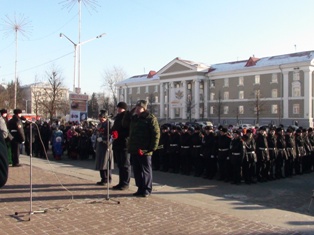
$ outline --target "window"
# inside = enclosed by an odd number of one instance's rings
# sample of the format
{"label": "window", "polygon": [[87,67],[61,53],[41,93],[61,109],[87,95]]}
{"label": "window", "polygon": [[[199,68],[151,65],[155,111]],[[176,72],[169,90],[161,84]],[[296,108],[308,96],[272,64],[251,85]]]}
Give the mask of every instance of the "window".
{"label": "window", "polygon": [[223,112],[224,114],[228,114],[229,108],[228,106],[224,106],[223,108]]}
{"label": "window", "polygon": [[158,97],[159,96],[155,96],[155,103],[158,103],[159,102]]}
{"label": "window", "polygon": [[272,105],[271,108],[271,113],[274,114],[278,114],[278,105]]}
{"label": "window", "polygon": [[299,81],[300,79],[300,75],[299,68],[295,68],[293,74],[293,80],[295,81]]}
{"label": "window", "polygon": [[140,87],[137,87],[137,94],[140,94]]}
{"label": "window", "polygon": [[214,114],[214,107],[212,106],[210,106],[210,114]]}
{"label": "window", "polygon": [[244,114],[244,106],[238,106],[238,114]]}
{"label": "window", "polygon": [[260,75],[255,75],[255,84],[260,84]]}
{"label": "window", "polygon": [[239,99],[244,99],[244,91],[239,91]]}
{"label": "window", "polygon": [[271,83],[278,83],[278,75],[279,74],[275,73],[273,74],[272,75],[272,79]]}
{"label": "window", "polygon": [[155,85],[155,87],[154,92],[158,92],[158,85]]}
{"label": "window", "polygon": [[215,81],[214,80],[210,80],[210,87],[213,88],[215,87]]}
{"label": "window", "polygon": [[210,100],[214,100],[215,98],[215,93],[211,92],[210,95]]}
{"label": "window", "polygon": [[278,90],[276,89],[272,89],[272,98],[277,98],[278,96]]}
{"label": "window", "polygon": [[224,78],[224,87],[229,87],[229,79],[228,78]]}
{"label": "window", "polygon": [[132,88],[126,88],[129,90],[129,94],[132,94]]}
{"label": "window", "polygon": [[300,82],[293,82],[292,85],[292,97],[300,97],[301,95],[301,87]]}
{"label": "window", "polygon": [[149,91],[149,87],[147,85],[145,88],[145,93],[148,93]]}
{"label": "window", "polygon": [[190,90],[192,89],[192,84],[190,83],[187,84],[187,89]]}
{"label": "window", "polygon": [[239,84],[237,85],[242,86],[244,85],[244,77],[239,77]]}
{"label": "window", "polygon": [[300,105],[298,104],[294,104],[293,107],[293,114],[300,114]]}
{"label": "window", "polygon": [[229,98],[229,93],[230,92],[226,91],[224,93],[224,100],[228,100]]}

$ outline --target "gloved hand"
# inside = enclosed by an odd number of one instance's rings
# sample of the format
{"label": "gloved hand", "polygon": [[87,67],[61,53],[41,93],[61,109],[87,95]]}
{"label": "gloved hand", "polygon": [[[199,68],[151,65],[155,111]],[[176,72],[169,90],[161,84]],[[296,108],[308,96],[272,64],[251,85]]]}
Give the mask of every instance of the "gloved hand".
{"label": "gloved hand", "polygon": [[143,150],[142,149],[138,149],[138,155],[143,156],[144,154]]}
{"label": "gloved hand", "polygon": [[114,139],[114,140],[118,138],[118,131],[112,131],[112,139]]}
{"label": "gloved hand", "polygon": [[97,140],[98,142],[102,142],[102,137],[98,137]]}

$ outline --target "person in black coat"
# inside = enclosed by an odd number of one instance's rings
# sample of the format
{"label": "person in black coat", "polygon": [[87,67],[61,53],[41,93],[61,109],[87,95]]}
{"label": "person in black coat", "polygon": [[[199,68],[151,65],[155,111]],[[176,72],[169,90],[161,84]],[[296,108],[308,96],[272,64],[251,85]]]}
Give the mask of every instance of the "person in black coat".
{"label": "person in black coat", "polygon": [[8,177],[8,154],[6,144],[2,135],[0,135],[0,188],[4,186],[6,184]]}
{"label": "person in black coat", "polygon": [[21,144],[25,142],[25,136],[23,126],[23,124],[21,120],[21,113],[22,113],[21,109],[16,109],[15,108],[13,117],[8,121],[8,128],[12,136],[14,137],[12,141],[11,140],[12,156],[12,160],[13,164],[12,165],[13,167],[17,167],[21,166],[19,163],[20,148],[20,144]]}
{"label": "person in black coat", "polygon": [[117,106],[117,112],[118,112],[115,118],[114,123],[112,127],[112,133],[116,132],[118,136],[114,139],[112,147],[113,147],[113,152],[114,158],[117,163],[119,171],[119,182],[117,185],[113,186],[113,190],[125,190],[129,188],[129,186],[131,175],[131,171],[130,156],[127,151],[127,142],[129,133],[129,129],[122,126],[122,121],[124,116],[127,109],[127,104],[124,102],[119,102]]}

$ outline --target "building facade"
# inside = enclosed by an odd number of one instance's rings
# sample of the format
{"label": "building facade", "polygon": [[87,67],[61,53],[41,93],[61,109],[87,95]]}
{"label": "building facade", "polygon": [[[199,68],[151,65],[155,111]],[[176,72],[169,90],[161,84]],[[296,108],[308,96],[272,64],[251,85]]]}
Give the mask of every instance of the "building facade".
{"label": "building facade", "polygon": [[139,99],[147,99],[153,108],[153,113],[161,120],[169,122],[180,121],[210,121],[215,124],[234,125],[244,123],[259,125],[275,124],[292,125],[297,123],[301,126],[313,126],[313,68],[314,51],[302,52],[261,58],[251,57],[247,60],[209,65],[176,58],[160,69],[157,73],[151,72],[147,75],[134,76],[116,84],[120,100],[124,101],[131,106]]}
{"label": "building facade", "polygon": [[[49,84],[40,82],[32,84],[23,86],[21,88],[25,97],[24,100],[26,105],[25,112],[31,114],[35,114],[44,118],[48,118],[49,116],[46,110],[48,110],[44,106],[51,102],[51,100],[55,96],[55,104],[59,106],[56,108],[55,117],[61,116],[65,116],[65,112],[62,108],[67,105],[69,107],[69,94],[69,89],[65,87],[61,87],[55,88],[59,91],[53,91],[52,86]],[[54,92],[57,93],[56,95],[51,94]],[[68,114],[69,112],[69,108],[68,109]]]}

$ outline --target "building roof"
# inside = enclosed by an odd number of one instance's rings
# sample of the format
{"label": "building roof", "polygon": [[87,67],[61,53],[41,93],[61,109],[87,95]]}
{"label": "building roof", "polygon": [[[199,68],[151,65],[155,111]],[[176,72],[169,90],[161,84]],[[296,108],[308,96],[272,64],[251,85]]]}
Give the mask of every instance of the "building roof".
{"label": "building roof", "polygon": [[116,85],[116,86],[120,86],[124,85],[137,83],[144,82],[145,82],[145,84],[149,83],[150,81],[154,81],[159,80],[159,77],[155,71],[151,70],[148,74],[136,75],[126,79],[122,81],[117,82]]}
{"label": "building roof", "polygon": [[237,61],[224,63],[216,64],[211,65],[208,71],[208,73],[224,72],[236,70],[244,70],[250,67],[259,68],[257,67],[277,66],[294,63],[311,62],[314,58],[314,51],[308,51],[304,52],[300,52],[289,54],[274,56],[261,58],[251,57],[247,60]]}

